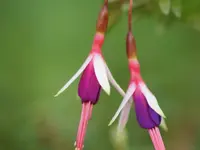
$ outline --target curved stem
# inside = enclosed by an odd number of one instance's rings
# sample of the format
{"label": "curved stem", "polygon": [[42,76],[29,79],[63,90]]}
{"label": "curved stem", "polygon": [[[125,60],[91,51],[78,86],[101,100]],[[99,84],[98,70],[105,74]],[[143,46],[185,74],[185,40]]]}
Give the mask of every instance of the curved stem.
{"label": "curved stem", "polygon": [[108,0],[104,0],[104,5],[108,5]]}
{"label": "curved stem", "polygon": [[128,17],[128,28],[130,32],[132,29],[132,12],[133,4],[133,0],[130,0],[129,4]]}

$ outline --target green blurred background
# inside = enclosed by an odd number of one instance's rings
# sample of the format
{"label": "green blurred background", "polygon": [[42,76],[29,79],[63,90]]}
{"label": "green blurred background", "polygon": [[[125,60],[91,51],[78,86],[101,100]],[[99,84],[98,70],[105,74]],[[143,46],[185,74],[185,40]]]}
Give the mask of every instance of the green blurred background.
{"label": "green blurred background", "polygon": [[[76,71],[84,60],[90,51],[95,31],[96,19],[103,0],[74,1],[70,0],[36,0],[32,1],[28,0],[0,0],[0,47],[1,51],[0,96],[0,150],[73,150],[77,127],[79,122],[81,107],[77,94],[77,88],[78,80],[74,83],[61,96],[54,98],[53,96]],[[181,5],[182,18],[177,18],[171,13],[168,15],[163,14],[159,7],[158,2],[154,0],[150,0],[134,9],[133,17],[134,21],[133,27],[138,49],[138,57],[141,64],[141,71],[144,79],[157,98],[161,106],[167,117],[168,132],[161,131],[168,150],[200,150],[200,134],[198,128],[200,124],[200,94],[199,90],[200,80],[200,30],[200,0],[194,0],[188,1],[182,0]],[[110,5],[110,27],[103,48],[103,53],[113,75],[124,90],[128,87],[129,75],[125,49],[125,38],[127,30],[127,16],[126,9],[120,10],[119,4],[112,2]],[[89,150],[116,150],[111,130],[115,128],[115,125],[108,127],[108,123],[118,107],[122,98],[112,87],[111,96],[107,96],[103,91],[99,102],[95,107],[92,120],[89,123],[84,149]],[[135,150],[154,150],[148,134],[149,133],[139,127],[136,121],[134,112],[132,109],[129,121],[127,125],[128,144],[126,149]],[[124,148],[117,147],[119,150]]]}

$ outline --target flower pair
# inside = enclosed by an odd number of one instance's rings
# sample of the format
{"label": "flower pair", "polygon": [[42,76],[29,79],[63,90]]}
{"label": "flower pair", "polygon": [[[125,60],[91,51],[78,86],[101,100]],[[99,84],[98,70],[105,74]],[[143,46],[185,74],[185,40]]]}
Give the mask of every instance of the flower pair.
{"label": "flower pair", "polygon": [[165,148],[158,128],[161,124],[166,130],[166,126],[164,120],[165,116],[163,112],[159,106],[157,101],[154,95],[150,91],[147,87],[142,78],[140,72],[140,67],[139,62],[136,55],[136,45],[135,40],[132,34],[131,28],[132,8],[132,0],[130,0],[129,14],[128,25],[129,28],[126,40],[126,49],[128,60],[131,79],[129,85],[127,92],[125,93],[117,83],[113,77],[103,57],[101,49],[104,42],[105,35],[108,23],[108,2],[109,1],[105,0],[104,4],[100,12],[97,22],[96,28],[96,32],[93,43],[92,48],[89,55],[78,71],[75,74],[61,89],[55,96],[57,96],[70,86],[71,83],[81,75],[80,81],[78,87],[78,94],[81,99],[82,105],[82,109],[80,121],[78,129],[77,138],[75,144],[76,150],[82,150],[83,148],[84,139],[89,119],[91,118],[93,106],[98,102],[100,93],[102,88],[110,96],[110,83],[114,86],[119,93],[124,97],[120,106],[109,124],[110,125],[114,122],[119,114],[120,116],[118,128],[122,131],[128,120],[129,112],[134,101],[136,116],[138,122],[141,127],[148,130],[153,143],[156,150],[165,150]]}

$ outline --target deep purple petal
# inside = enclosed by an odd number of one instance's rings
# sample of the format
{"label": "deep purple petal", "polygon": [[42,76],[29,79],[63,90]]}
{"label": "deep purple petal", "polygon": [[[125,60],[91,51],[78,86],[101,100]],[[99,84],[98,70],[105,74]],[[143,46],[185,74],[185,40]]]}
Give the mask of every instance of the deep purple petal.
{"label": "deep purple petal", "polygon": [[135,105],[136,117],[139,124],[142,128],[149,129],[153,128],[157,126],[159,126],[160,122],[161,122],[161,118],[160,115],[159,115],[151,108],[150,107],[147,102],[145,97],[144,96],[141,92],[140,89],[136,89],[135,94],[134,92],[133,97]]}
{"label": "deep purple petal", "polygon": [[151,118],[154,122],[156,125],[157,126],[159,126],[161,122],[161,116],[156,113],[150,106],[149,109],[148,108],[149,112],[149,113],[151,117]]}
{"label": "deep purple petal", "polygon": [[93,61],[91,61],[86,68],[82,74],[81,78],[80,79],[78,90],[78,94],[80,97],[83,103],[84,102],[89,102],[89,101],[94,104],[96,104],[99,98],[101,87],[97,80],[94,70],[93,63]]}

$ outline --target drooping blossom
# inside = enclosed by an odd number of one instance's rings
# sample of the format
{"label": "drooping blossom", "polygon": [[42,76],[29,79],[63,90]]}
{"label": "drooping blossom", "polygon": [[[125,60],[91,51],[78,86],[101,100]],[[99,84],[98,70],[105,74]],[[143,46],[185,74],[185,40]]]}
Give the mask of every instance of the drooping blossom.
{"label": "drooping blossom", "polygon": [[140,65],[136,55],[136,43],[131,30],[132,6],[132,0],[130,0],[129,17],[129,29],[126,40],[126,51],[128,59],[129,68],[130,74],[130,80],[127,92],[126,93],[123,100],[114,116],[109,124],[110,125],[114,122],[118,115],[121,114],[119,121],[119,129],[122,130],[125,126],[128,120],[128,117],[131,106],[133,100],[135,109],[136,115],[137,120],[141,128],[147,129],[148,131],[154,146],[155,150],[165,150],[165,147],[158,127],[160,126],[160,125],[166,129],[167,129],[164,120],[165,116],[158,103],[156,98],[151,92],[146,85],[143,79],[142,78],[140,71]]}
{"label": "drooping blossom", "polygon": [[80,81],[78,87],[78,94],[81,100],[82,104],[82,109],[81,116],[79,124],[77,136],[75,144],[76,150],[82,150],[83,148],[84,139],[88,122],[88,121],[91,117],[93,106],[94,105],[98,102],[100,93],[101,91],[101,87],[109,96],[110,92],[110,86],[109,82],[114,86],[121,95],[122,95],[126,94],[124,92],[117,83],[113,77],[111,73],[104,60],[101,49],[104,42],[105,33],[107,28],[108,20],[108,2],[109,1],[105,0],[104,4],[100,12],[97,22],[96,29],[96,33],[94,37],[93,45],[88,57],[87,58],[80,68],[75,74],[58,92],[55,96],[57,96],[70,86],[71,82],[72,83],[81,75]]}

